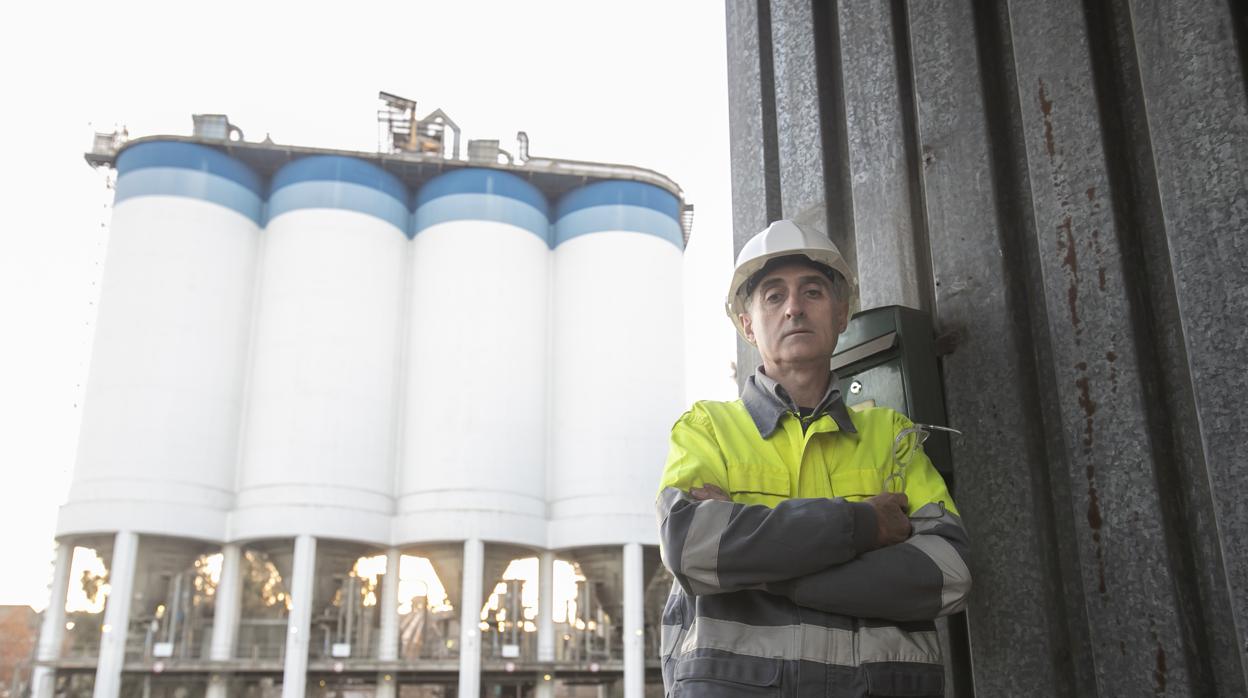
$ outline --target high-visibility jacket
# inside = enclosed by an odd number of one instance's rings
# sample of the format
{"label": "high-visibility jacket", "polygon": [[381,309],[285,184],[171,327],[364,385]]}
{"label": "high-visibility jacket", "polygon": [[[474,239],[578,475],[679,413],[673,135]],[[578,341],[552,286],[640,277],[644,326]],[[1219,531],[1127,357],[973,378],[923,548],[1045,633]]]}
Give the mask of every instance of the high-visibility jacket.
{"label": "high-visibility jacket", "polygon": [[[783,413],[771,433],[747,407],[751,391],[760,391],[751,378],[744,401],[697,403],[675,423],[657,504],[663,560],[676,579],[663,614],[662,663],[664,682],[670,696],[926,696],[943,694],[943,667],[933,619],[962,609],[969,590],[968,541],[944,481],[921,449],[902,455],[910,516],[931,517],[913,521],[914,534],[904,543],[872,550],[877,533],[874,509],[862,500],[881,492],[894,467],[895,437],[912,423],[902,415],[885,407],[849,412],[836,395],[831,408],[804,427],[798,413]],[[688,491],[712,483],[731,495],[732,502],[693,499]]]}

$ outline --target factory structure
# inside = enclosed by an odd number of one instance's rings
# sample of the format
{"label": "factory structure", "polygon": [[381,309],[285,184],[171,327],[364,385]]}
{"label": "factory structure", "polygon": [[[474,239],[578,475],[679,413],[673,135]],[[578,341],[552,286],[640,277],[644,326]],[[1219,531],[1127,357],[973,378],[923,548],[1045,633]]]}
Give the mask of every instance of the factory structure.
{"label": "factory structure", "polygon": [[192,137],[99,135],[87,161],[112,173],[115,196],[79,448],[71,489],[58,518],[56,570],[37,650],[33,695],[164,698],[590,696],[662,695],[658,666],[661,608],[671,583],[659,561],[653,502],[671,423],[683,408],[682,259],[693,212],[675,182],[646,168],[532,157],[523,132],[513,156],[496,141],[471,140],[461,158],[459,127],[440,109],[418,118],[415,102],[382,92],[379,152],[351,152],[250,141],[223,115],[196,115]]}

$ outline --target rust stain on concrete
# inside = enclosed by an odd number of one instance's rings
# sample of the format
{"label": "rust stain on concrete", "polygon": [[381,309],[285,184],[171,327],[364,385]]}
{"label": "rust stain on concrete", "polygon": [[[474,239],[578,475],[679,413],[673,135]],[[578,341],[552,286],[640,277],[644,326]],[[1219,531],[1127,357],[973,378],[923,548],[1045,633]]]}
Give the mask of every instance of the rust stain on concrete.
{"label": "rust stain on concrete", "polygon": [[1070,318],[1077,335],[1081,333],[1081,325],[1078,313],[1078,283],[1079,279],[1078,258],[1073,231],[1072,216],[1066,215],[1057,227],[1059,234],[1057,242],[1058,249],[1062,254],[1062,266],[1067,270],[1068,278],[1067,300]]}
{"label": "rust stain on concrete", "polygon": [[1047,97],[1045,84],[1042,80],[1038,80],[1039,86],[1038,94],[1041,108],[1043,115],[1045,144],[1046,151],[1051,161],[1055,158],[1056,152],[1051,119],[1053,104]]}

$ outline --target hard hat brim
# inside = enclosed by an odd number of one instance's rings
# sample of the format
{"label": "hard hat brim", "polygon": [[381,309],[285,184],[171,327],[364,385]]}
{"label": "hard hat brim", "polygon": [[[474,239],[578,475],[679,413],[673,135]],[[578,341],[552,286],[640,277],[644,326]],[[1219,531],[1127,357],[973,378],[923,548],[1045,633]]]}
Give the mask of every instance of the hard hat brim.
{"label": "hard hat brim", "polygon": [[779,250],[755,257],[740,264],[735,271],[730,284],[729,293],[725,303],[725,310],[740,336],[748,341],[740,316],[747,312],[748,299],[744,292],[747,282],[773,259],[785,257],[802,257],[832,269],[844,278],[850,290],[850,294],[847,302],[852,313],[857,299],[857,288],[853,275],[843,257],[834,249],[807,248],[796,250]]}

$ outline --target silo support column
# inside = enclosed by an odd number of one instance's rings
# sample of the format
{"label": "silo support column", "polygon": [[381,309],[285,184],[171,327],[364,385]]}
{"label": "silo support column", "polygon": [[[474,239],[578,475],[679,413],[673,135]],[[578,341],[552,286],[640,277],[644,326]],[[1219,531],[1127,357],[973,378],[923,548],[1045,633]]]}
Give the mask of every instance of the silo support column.
{"label": "silo support column", "polygon": [[[553,663],[555,659],[555,629],[553,615],[554,602],[553,581],[555,557],[554,551],[543,551],[539,558],[539,589],[537,639],[537,662],[546,664]],[[536,698],[553,698],[553,680],[544,680],[545,671],[538,680]]]}
{"label": "silo support column", "polygon": [[484,543],[479,539],[465,540],[462,573],[460,658],[458,696],[477,696],[480,692],[480,675],[481,659],[480,636],[480,612],[483,605],[483,581]]}
{"label": "silo support column", "polygon": [[[37,660],[40,664],[57,660],[64,637],[65,625],[65,608],[69,575],[72,564],[72,554],[74,546],[66,541],[58,542],[54,574],[50,591],[49,603],[43,615],[36,656]],[[55,668],[44,665],[37,665],[32,672],[32,698],[53,698],[55,683]]]}
{"label": "silo support column", "polygon": [[316,539],[308,535],[300,535],[295,538],[291,577],[289,588],[292,605],[288,620],[282,692],[282,698],[305,698],[311,614],[312,610],[316,551]]}
{"label": "silo support column", "polygon": [[139,534],[129,531],[121,531],[116,534],[109,571],[110,594],[107,600],[94,688],[94,698],[117,698],[120,692],[121,674],[124,662],[131,600],[133,595],[135,570],[139,541]]}
{"label": "silo support column", "polygon": [[[378,607],[380,616],[380,640],[378,652],[378,660],[384,662],[397,660],[399,646],[398,590],[400,578],[401,552],[398,548],[389,548],[386,554],[386,569],[381,581],[381,593]],[[394,698],[397,694],[397,683],[392,672],[382,671],[377,676],[377,698]]]}
{"label": "silo support column", "polygon": [[[241,545],[234,543],[223,545],[220,580],[215,592],[212,642],[209,649],[209,659],[215,662],[223,662],[231,660],[233,656],[241,610],[242,565],[243,558]],[[206,698],[227,698],[227,675],[220,673],[214,673],[209,681]]]}
{"label": "silo support column", "polygon": [[623,555],[624,675],[624,698],[644,698],[644,582],[642,546],[636,542],[624,545]]}

